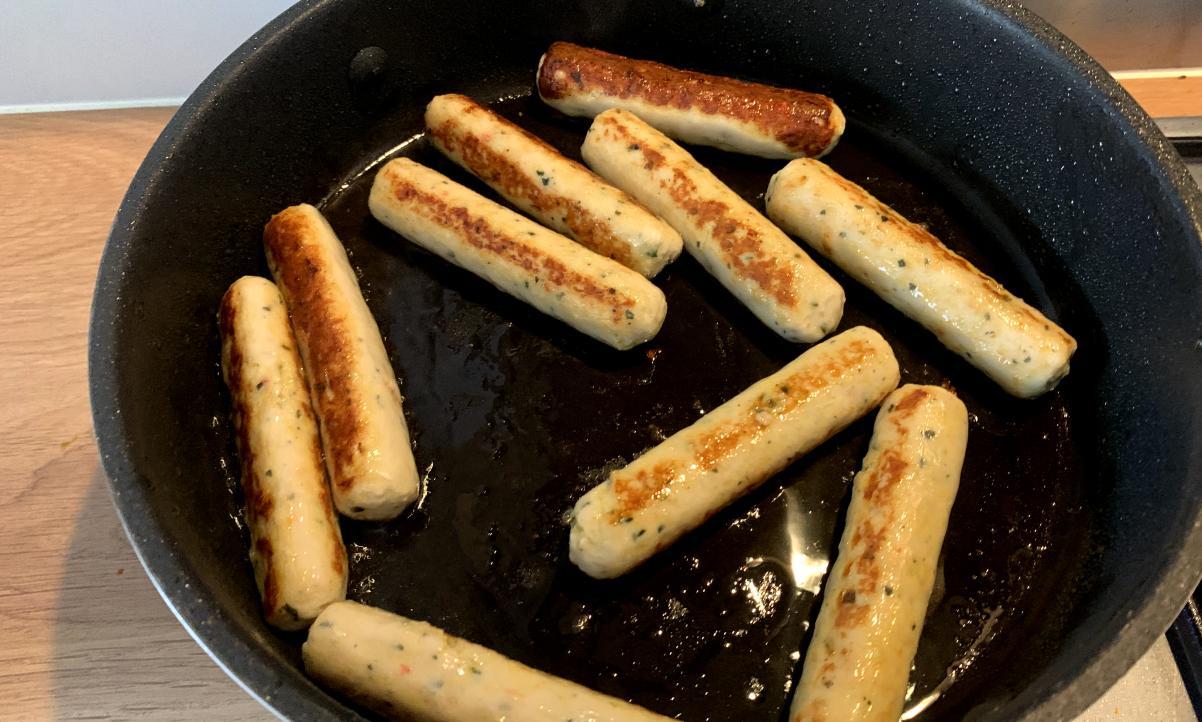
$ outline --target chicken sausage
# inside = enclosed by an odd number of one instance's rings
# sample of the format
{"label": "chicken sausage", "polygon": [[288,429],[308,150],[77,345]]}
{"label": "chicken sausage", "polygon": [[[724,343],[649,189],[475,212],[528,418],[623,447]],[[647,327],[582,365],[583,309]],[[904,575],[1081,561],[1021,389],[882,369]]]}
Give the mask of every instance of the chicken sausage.
{"label": "chicken sausage", "polygon": [[682,247],[681,235],[625,193],[607,183],[581,164],[566,158],[547,143],[463,95],[439,95],[427,105],[425,119],[431,141],[443,153],[489,185],[517,207],[553,230],[572,238],[594,252],[615,260],[651,279],[680,254]]}
{"label": "chicken sausage", "polygon": [[420,246],[481,277],[503,291],[590,336],[617,349],[628,349],[650,339],[659,331],[666,314],[666,301],[662,292],[643,276],[454,182],[439,173],[404,157],[388,162],[377,174],[368,200],[374,218]]}
{"label": "chicken sausage", "polygon": [[842,314],[845,293],[836,281],[812,261],[805,251],[674,142],[629,112],[611,109],[595,117],[582,147],[583,158],[600,175],[627,192],[663,218],[684,236],[686,250],[763,322],[789,341],[814,342],[835,329]]}
{"label": "chicken sausage", "polygon": [[326,606],[345,597],[348,561],[333,508],[308,388],[282,297],[275,285],[265,279],[247,275],[230,286],[220,303],[219,322],[222,339],[222,371],[233,402],[233,418],[242,466],[242,482],[251,541],[250,557],[267,622],[282,629],[291,630],[305,628]]}
{"label": "chicken sausage", "polygon": [[1052,389],[1069,371],[1069,361],[1078,344],[1064,330],[950,249],[924,228],[911,222],[818,160],[794,160],[771,178],[765,200],[769,216],[786,231],[800,237],[886,301],[934,333],[943,344],[989,376],[1011,395],[1029,399]]}
{"label": "chicken sausage", "polygon": [[862,468],[853,481],[852,498],[836,561],[829,572],[823,601],[791,707],[790,722],[896,722],[902,713],[911,666],[918,646],[952,505],[956,496],[967,442],[968,425],[966,407],[955,395],[939,387],[907,385],[896,390],[884,402],[876,420],[872,440]]}
{"label": "chicken sausage", "polygon": [[669,722],[667,718],[634,705],[525,666],[484,647],[450,635],[429,624],[349,601],[330,605],[311,628],[302,649],[306,671],[319,682],[388,717],[433,722],[496,722],[507,720],[526,722]]}
{"label": "chicken sausage", "polygon": [[336,507],[343,514],[357,519],[380,520],[393,518],[418,497],[420,485],[402,407],[402,397],[377,325],[361,293],[354,270],[339,239],[319,211],[308,204],[289,207],[272,218],[265,228],[264,243],[270,268],[288,306],[305,369],[310,381]]}
{"label": "chicken sausage", "polygon": [[624,574],[696,527],[732,501],[755,488],[778,471],[878,405],[897,386],[900,368],[889,345],[876,331],[857,326],[811,348],[775,374],[761,380],[608,477],[578,500],[571,515],[570,559],[593,578],[611,578]]}
{"label": "chicken sausage", "polygon": [[668,135],[679,140],[769,158],[819,157],[830,151],[841,137],[846,125],[844,115],[831,98],[818,94],[763,85],[678,69],[650,61],[636,60],[564,42],[553,43],[540,61],[537,73],[537,89],[543,101],[568,115],[591,117],[614,107],[628,110]]}

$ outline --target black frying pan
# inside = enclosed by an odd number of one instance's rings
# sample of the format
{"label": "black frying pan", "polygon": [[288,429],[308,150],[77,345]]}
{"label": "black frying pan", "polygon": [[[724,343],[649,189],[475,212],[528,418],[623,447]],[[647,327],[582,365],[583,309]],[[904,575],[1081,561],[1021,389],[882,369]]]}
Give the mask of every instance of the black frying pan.
{"label": "black frying pan", "polygon": [[[916,668],[914,702],[930,699],[921,719],[1066,717],[1082,709],[1125,671],[1169,624],[1202,570],[1199,480],[1202,476],[1202,251],[1198,192],[1159,132],[1107,75],[1063,37],[1012,4],[945,0],[921,3],[643,0],[639,2],[302,2],[247,42],[191,97],[153,147],[120,209],[100,268],[91,331],[90,367],[95,423],[114,497],[134,546],[164,597],[201,643],[244,686],[284,716],[343,719],[352,712],[309,682],[299,669],[299,637],[276,634],[261,619],[248,563],[226,396],[219,377],[215,309],[225,286],[242,273],[266,273],[259,238],[272,212],[301,200],[320,203],[348,246],[401,378],[419,465],[429,473],[429,494],[416,512],[389,524],[343,523],[352,559],[351,597],[428,621],[538,667],[688,720],[778,720],[817,606],[812,577],[833,551],[849,481],[866,448],[871,419],[856,424],[625,580],[591,582],[567,563],[562,513],[607,468],[638,453],[801,352],[763,327],[687,257],[656,280],[669,296],[669,321],[651,345],[626,354],[609,351],[385,231],[365,211],[372,167],[388,154],[407,153],[477,187],[414,137],[429,96],[452,89],[481,98],[575,157],[585,126],[529,100],[533,67],[548,42],[562,38],[683,66],[830,93],[852,121],[830,162],[1054,317],[1081,341],[1072,373],[1056,392],[1029,403],[1010,399],[917,327],[834,269],[849,294],[843,328],[862,323],[882,331],[898,352],[905,381],[952,384],[972,412],[969,455]],[[698,149],[701,160],[756,204],[778,164]]]}

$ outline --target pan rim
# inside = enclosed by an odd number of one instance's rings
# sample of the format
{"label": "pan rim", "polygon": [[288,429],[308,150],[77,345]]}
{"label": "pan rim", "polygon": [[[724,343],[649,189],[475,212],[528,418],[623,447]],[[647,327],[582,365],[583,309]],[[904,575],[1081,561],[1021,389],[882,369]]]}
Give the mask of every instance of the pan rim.
{"label": "pan rim", "polygon": [[94,287],[88,335],[89,393],[93,424],[102,467],[119,520],[141,566],[165,604],[195,642],[232,681],[279,719],[340,720],[355,713],[311,682],[298,686],[287,683],[288,673],[277,668],[261,649],[213,614],[219,610],[216,600],[175,548],[165,529],[154,518],[149,498],[139,480],[127,440],[118,422],[121,412],[117,398],[116,369],[109,349],[115,346],[117,318],[122,311],[117,291],[124,276],[123,262],[131,247],[134,225],[163,165],[198,114],[220,93],[222,84],[275,38],[313,14],[333,4],[330,0],[300,0],[257,31],[218,65],[187,98],[160,133],[136,171],[116,213],[102,255]]}
{"label": "pan rim", "polygon": [[[1087,665],[1036,694],[1028,693],[1034,684],[1008,701],[1004,707],[991,710],[1006,718],[1029,720],[1048,719],[1070,719],[1083,712],[1123,677],[1168,629],[1202,579],[1202,511],[1200,507],[1189,532],[1166,565],[1166,574],[1154,585],[1145,588],[1143,598],[1128,608],[1128,621],[1109,639],[1102,642],[1101,649]],[[968,0],[964,3],[974,11],[993,15],[1018,27],[1050,52],[1065,58],[1118,113],[1150,151],[1175,192],[1172,199],[1192,222],[1195,237],[1202,241],[1202,195],[1184,162],[1155,122],[1113,76],[1079,46],[1036,14],[1018,4],[1001,0]]]}
{"label": "pan rim", "polygon": [[[303,0],[280,14],[236,49],[192,93],[162,131],[135,174],[115,216],[103,253],[93,293],[88,343],[89,388],[93,425],[102,465],[119,518],[139,560],[164,602],[196,642],[238,685],[280,718],[342,719],[350,710],[307,680],[301,686],[291,683],[296,671],[280,669],[251,638],[240,633],[222,619],[215,599],[154,517],[120,417],[115,361],[108,349],[115,347],[117,321],[124,311],[118,294],[135,237],[134,226],[172,151],[230,78],[291,27],[336,5],[330,0]],[[1128,620],[1115,634],[1099,643],[1099,651],[1089,663],[1046,687],[1037,682],[987,713],[1022,719],[1070,718],[1085,709],[1120,678],[1165,631],[1202,577],[1202,509],[1198,510],[1194,525],[1165,564],[1166,573],[1128,608]],[[1064,59],[1135,134],[1175,193],[1171,201],[1191,223],[1196,237],[1202,238],[1202,197],[1183,163],[1154,122],[1124,89],[1093,58],[1035,14],[1007,0],[956,0],[966,12],[988,16],[988,21],[1011,25],[1044,51]]]}

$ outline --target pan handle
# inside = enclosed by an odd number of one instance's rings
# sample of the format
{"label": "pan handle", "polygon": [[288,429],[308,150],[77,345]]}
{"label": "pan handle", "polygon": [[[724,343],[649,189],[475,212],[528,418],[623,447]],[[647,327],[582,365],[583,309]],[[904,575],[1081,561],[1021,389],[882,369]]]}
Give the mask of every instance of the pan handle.
{"label": "pan handle", "polygon": [[1199,598],[1202,594],[1201,588],[1189,600],[1166,634],[1167,640],[1174,656],[1182,678],[1196,715],[1202,720],[1202,609],[1199,604]]}

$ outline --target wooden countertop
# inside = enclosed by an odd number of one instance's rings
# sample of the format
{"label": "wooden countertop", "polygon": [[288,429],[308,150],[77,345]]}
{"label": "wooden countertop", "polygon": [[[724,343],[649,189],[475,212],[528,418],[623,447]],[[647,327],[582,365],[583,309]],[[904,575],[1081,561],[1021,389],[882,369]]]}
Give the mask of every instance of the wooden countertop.
{"label": "wooden countertop", "polygon": [[140,160],[174,109],[144,109],[0,117],[0,254],[9,259],[0,280],[0,396],[7,410],[0,421],[0,464],[0,699],[5,700],[2,715],[25,719],[122,718],[244,720],[268,718],[263,709],[225,676],[179,625],[149,583],[119,525],[100,467],[91,426],[86,377],[86,339],[90,300],[100,254],[116,208]]}
{"label": "wooden countertop", "polygon": [[[7,260],[0,278],[0,397],[8,408],[0,423],[5,442],[0,449],[0,687],[5,716],[24,719],[271,719],[267,712],[226,677],[184,631],[154,591],[121,530],[100,469],[90,421],[85,360],[88,312],[97,264],[114,212],[133,172],[174,109],[141,109],[0,117],[0,252]],[[1191,79],[1178,85],[1163,80],[1147,86],[1131,85],[1135,93],[1147,92],[1147,104],[1161,115],[1202,114],[1202,96]],[[1099,719],[1144,719],[1135,703],[1150,681],[1131,675],[1091,711]],[[1141,665],[1145,674],[1171,672],[1171,659],[1162,641]],[[1177,689],[1173,708],[1190,717],[1183,691]]]}

